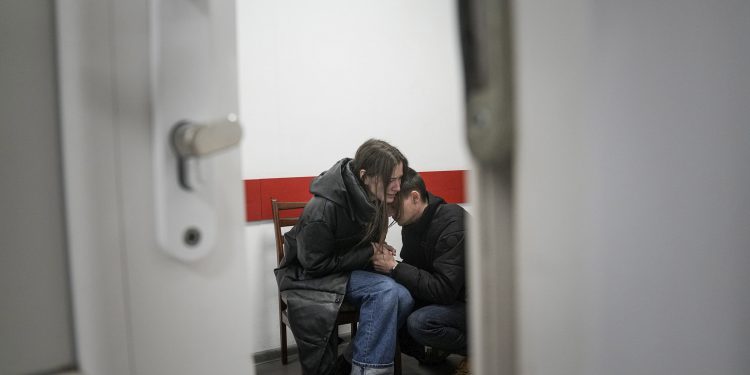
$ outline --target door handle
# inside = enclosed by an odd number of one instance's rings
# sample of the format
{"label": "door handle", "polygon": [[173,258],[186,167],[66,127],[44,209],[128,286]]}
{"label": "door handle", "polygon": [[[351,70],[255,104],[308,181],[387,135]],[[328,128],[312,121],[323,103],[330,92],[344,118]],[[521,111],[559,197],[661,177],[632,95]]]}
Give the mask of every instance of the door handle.
{"label": "door handle", "polygon": [[176,153],[182,158],[204,156],[229,148],[238,144],[242,135],[242,130],[234,115],[229,115],[227,120],[214,123],[202,124],[186,121],[181,121],[175,125],[172,134],[172,140]]}
{"label": "door handle", "polygon": [[242,129],[236,115],[230,114],[223,119],[215,121],[198,122],[182,120],[177,122],[155,123],[154,152],[157,235],[160,246],[169,255],[184,261],[195,261],[207,255],[214,245],[219,224],[217,191],[221,189],[217,184],[216,175],[219,164],[228,162],[235,157],[228,152],[238,145],[242,137]]}
{"label": "door handle", "polygon": [[230,148],[237,145],[240,141],[242,136],[242,129],[235,115],[231,114],[225,120],[207,124],[203,124],[187,121],[181,121],[174,125],[170,137],[173,148],[178,158],[178,179],[182,188],[186,190],[193,190],[189,159],[204,157]]}
{"label": "door handle", "polygon": [[234,23],[234,1],[200,1],[154,0],[148,2],[150,6],[149,54],[152,138],[155,230],[159,249],[173,258],[186,262],[197,262],[217,250],[224,252],[232,250],[216,248],[221,228],[231,225],[242,225],[242,216],[230,216],[242,212],[235,206],[238,197],[242,195],[241,154],[236,146],[241,137],[240,123],[235,115],[238,111],[238,103],[235,31],[224,22]]}

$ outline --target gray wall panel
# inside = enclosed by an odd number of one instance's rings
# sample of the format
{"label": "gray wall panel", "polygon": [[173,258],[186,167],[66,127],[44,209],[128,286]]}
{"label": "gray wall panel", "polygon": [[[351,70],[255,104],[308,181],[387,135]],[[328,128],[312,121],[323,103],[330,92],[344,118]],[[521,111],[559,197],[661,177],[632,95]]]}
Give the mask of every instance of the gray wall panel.
{"label": "gray wall panel", "polygon": [[69,286],[67,270],[63,196],[56,86],[53,1],[0,1],[0,147],[0,286],[0,374],[15,374],[46,371],[71,366],[74,362]]}

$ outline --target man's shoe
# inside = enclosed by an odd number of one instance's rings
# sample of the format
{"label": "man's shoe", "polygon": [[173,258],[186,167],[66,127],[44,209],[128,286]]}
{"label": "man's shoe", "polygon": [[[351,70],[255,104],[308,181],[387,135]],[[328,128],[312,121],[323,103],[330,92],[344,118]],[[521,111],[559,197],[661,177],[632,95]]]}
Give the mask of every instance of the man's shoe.
{"label": "man's shoe", "polygon": [[401,353],[408,355],[417,359],[420,365],[426,365],[431,366],[440,364],[444,362],[450,353],[420,344],[408,334],[405,328],[402,328],[399,332],[399,344]]}
{"label": "man's shoe", "polygon": [[471,375],[469,361],[468,357],[465,357],[459,364],[456,368],[454,375]]}
{"label": "man's shoe", "polygon": [[424,355],[422,359],[418,359],[419,363],[423,365],[427,365],[429,366],[441,364],[445,362],[450,353],[442,350],[430,347],[424,346]]}
{"label": "man's shoe", "polygon": [[450,353],[430,347],[428,347],[414,343],[407,343],[407,345],[401,345],[401,351],[402,353],[413,357],[418,360],[420,365],[424,365],[431,366],[440,364],[444,362]]}

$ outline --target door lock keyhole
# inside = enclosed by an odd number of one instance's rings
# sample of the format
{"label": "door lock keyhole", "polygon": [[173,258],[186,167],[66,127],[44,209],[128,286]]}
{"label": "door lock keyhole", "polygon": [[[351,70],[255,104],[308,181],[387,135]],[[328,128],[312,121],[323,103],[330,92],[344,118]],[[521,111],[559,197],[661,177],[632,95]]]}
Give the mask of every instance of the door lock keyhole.
{"label": "door lock keyhole", "polygon": [[184,241],[186,245],[191,246],[195,246],[199,243],[201,238],[201,234],[199,230],[196,228],[188,228],[185,232],[183,238]]}

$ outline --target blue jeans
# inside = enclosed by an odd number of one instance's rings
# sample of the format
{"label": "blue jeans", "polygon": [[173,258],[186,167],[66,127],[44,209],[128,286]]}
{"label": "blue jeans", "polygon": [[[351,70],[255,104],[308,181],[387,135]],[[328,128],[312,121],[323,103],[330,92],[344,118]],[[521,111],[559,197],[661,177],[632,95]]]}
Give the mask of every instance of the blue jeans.
{"label": "blue jeans", "polygon": [[[359,307],[359,322],[357,333],[352,342],[352,365],[365,370],[370,369],[392,370],[396,345],[397,331],[405,322],[412,309],[414,302],[408,290],[388,276],[366,271],[353,271],[350,277],[345,298],[346,302]],[[374,371],[371,373],[381,373],[381,371]],[[368,370],[362,373],[370,373]]]}
{"label": "blue jeans", "polygon": [[465,303],[457,303],[452,305],[428,305],[418,309],[411,313],[407,320],[407,329],[410,336],[420,344],[452,353],[460,354],[465,356],[467,351],[467,336],[466,307]]}

